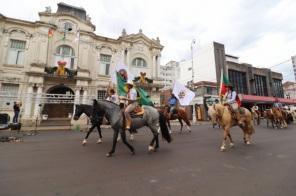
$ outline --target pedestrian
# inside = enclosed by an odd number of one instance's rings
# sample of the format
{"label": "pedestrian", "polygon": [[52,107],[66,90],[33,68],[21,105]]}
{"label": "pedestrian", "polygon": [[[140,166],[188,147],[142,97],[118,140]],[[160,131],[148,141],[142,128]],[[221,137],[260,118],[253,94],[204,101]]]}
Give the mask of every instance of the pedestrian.
{"label": "pedestrian", "polygon": [[114,103],[117,103],[117,98],[115,94],[115,90],[114,89],[110,89],[108,92],[108,94],[106,100],[110,101]]}
{"label": "pedestrian", "polygon": [[14,112],[13,123],[18,123],[18,119],[20,111],[20,105],[16,102],[14,102],[13,108]]}

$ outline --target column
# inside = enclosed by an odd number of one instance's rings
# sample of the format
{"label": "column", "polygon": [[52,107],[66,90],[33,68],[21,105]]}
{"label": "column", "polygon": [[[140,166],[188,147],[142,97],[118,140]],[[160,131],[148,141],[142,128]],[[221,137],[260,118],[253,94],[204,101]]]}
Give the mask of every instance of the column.
{"label": "column", "polygon": [[42,86],[38,86],[36,98],[34,110],[34,116],[35,118],[40,115],[41,111],[40,112],[41,108],[39,105],[40,103],[41,105],[42,90]]}
{"label": "column", "polygon": [[160,63],[161,57],[159,54],[156,60],[156,75],[155,73],[156,76],[154,77],[159,77],[160,73]]}
{"label": "column", "polygon": [[155,61],[156,57],[156,56],[153,55],[152,60],[152,78],[156,78],[156,61],[155,63],[156,59]]}
{"label": "column", "polygon": [[87,97],[87,90],[84,90],[83,93],[83,97],[82,104],[87,104],[87,100],[88,102]]}
{"label": "column", "polygon": [[75,104],[80,104],[79,101],[80,91],[81,90],[77,88],[75,91],[74,105]]}
{"label": "column", "polygon": [[130,52],[131,51],[127,50],[127,55],[126,64],[128,67],[129,70],[130,68]]}
{"label": "column", "polygon": [[25,107],[24,116],[25,118],[29,118],[31,113],[32,103],[32,99],[31,101],[33,91],[33,87],[31,86],[29,86],[27,90],[26,96]]}
{"label": "column", "polygon": [[192,122],[195,123],[196,121],[196,110],[195,106],[196,104],[195,103],[193,104],[193,108],[192,113],[193,111],[192,116]]}

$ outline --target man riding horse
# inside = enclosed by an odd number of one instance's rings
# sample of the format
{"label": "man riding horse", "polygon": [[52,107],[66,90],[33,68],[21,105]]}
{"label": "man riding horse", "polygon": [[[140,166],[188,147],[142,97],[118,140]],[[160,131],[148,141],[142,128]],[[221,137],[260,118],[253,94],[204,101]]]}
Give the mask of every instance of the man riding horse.
{"label": "man riding horse", "polygon": [[173,93],[171,91],[171,96],[168,102],[169,108],[169,119],[171,119],[172,115],[176,113],[177,105],[178,100],[177,99]]}
{"label": "man riding horse", "polygon": [[127,97],[122,97],[119,99],[125,100],[129,103],[128,104],[125,109],[124,112],[124,113],[126,120],[126,127],[125,127],[127,131],[130,131],[131,123],[132,119],[131,118],[130,113],[134,111],[139,104],[138,105],[137,96],[137,92],[132,81],[127,81],[125,85],[126,85],[127,91]]}
{"label": "man riding horse", "polygon": [[225,105],[229,106],[230,111],[231,111],[232,118],[238,122],[240,122],[240,115],[239,111],[240,103],[238,102],[238,98],[237,93],[234,89],[232,84],[227,84],[228,90],[226,94],[226,101]]}

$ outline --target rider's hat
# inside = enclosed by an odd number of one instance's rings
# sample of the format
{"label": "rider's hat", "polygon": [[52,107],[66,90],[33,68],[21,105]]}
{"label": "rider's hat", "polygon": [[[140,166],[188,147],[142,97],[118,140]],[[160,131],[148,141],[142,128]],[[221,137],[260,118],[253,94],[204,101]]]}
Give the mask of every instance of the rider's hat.
{"label": "rider's hat", "polygon": [[134,85],[132,80],[128,80],[126,83],[126,85],[130,85],[133,86]]}

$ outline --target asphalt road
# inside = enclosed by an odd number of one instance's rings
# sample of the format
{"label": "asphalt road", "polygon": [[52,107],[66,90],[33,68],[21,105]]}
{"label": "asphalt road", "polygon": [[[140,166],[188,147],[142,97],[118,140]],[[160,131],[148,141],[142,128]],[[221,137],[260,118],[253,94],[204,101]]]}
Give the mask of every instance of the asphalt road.
{"label": "asphalt road", "polygon": [[35,136],[28,136],[24,138],[24,142],[16,143],[0,143],[0,196],[7,196],[13,195],[30,196],[90,195],[101,196],[109,195],[146,196],[156,195],[187,196],[191,195],[212,196],[296,196],[296,125],[290,125],[288,129],[268,129],[264,126],[256,127],[256,133],[252,138],[253,144],[249,146],[242,143],[242,131],[237,128],[232,129],[232,135],[235,142],[235,147],[224,152],[220,152],[219,148],[222,140],[222,132],[219,128],[213,129],[208,125],[194,126],[191,133],[186,132],[182,134],[177,133],[177,126],[173,134],[174,141],[170,144],[160,141],[160,151],[151,154],[147,153],[147,148],[152,136],[148,129],[141,129],[132,143],[136,150],[136,155],[132,156],[124,145],[120,141],[114,156],[108,159],[104,155],[110,150],[112,133],[110,129],[103,130],[103,144],[96,144],[97,133],[93,133],[89,139],[87,146],[83,147],[81,143],[84,133],[70,131],[66,132],[42,132]]}

